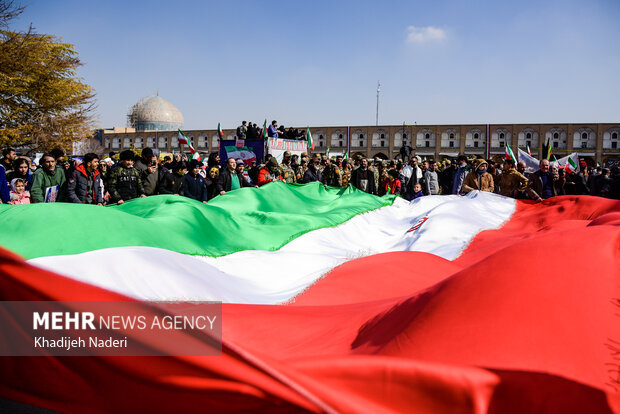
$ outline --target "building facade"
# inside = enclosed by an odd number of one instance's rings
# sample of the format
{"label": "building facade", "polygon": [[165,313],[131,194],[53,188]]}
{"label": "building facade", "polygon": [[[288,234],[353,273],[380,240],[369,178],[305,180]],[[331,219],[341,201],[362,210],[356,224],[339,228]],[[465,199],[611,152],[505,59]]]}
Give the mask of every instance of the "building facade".
{"label": "building facade", "polygon": [[[489,157],[502,158],[507,144],[516,152],[517,147],[525,150],[528,145],[534,157],[541,158],[543,144],[549,139],[553,154],[560,158],[575,151],[592,166],[598,163],[607,166],[620,165],[620,123],[599,123],[595,124],[526,124],[428,125],[338,126],[310,127],[316,150],[308,152],[325,153],[329,147],[331,153],[343,153],[348,151],[351,156],[359,154],[365,157],[389,159],[400,158],[400,147],[410,146],[414,154],[426,159],[439,160],[461,154],[486,157],[488,144]],[[95,136],[107,151],[120,151],[124,149],[149,147],[162,152],[174,152],[180,150],[176,131],[143,131],[116,128],[112,130],[98,130]],[[207,153],[219,150],[219,137],[216,130],[186,130],[185,132],[198,152]],[[236,129],[223,129],[224,139],[235,139]]]}

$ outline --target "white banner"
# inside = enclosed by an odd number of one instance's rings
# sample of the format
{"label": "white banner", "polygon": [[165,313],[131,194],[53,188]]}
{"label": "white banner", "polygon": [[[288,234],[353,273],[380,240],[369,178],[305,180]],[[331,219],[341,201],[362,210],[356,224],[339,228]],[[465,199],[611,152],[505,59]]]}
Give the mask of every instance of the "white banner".
{"label": "white banner", "polygon": [[[529,155],[524,151],[518,147],[518,161],[524,161],[526,165],[526,172],[530,173],[534,172],[539,169],[539,160]],[[563,168],[567,166],[569,157],[570,159],[571,157],[577,166],[576,171],[577,173],[580,169],[579,164],[579,157],[575,151],[567,156],[559,159],[555,161],[549,163],[553,166],[556,166],[560,168]]]}
{"label": "white banner", "polygon": [[273,156],[280,163],[282,162],[284,151],[290,151],[292,156],[296,154],[301,157],[302,152],[307,152],[307,142],[298,140],[289,140],[277,138],[269,138],[267,145],[267,152]]}

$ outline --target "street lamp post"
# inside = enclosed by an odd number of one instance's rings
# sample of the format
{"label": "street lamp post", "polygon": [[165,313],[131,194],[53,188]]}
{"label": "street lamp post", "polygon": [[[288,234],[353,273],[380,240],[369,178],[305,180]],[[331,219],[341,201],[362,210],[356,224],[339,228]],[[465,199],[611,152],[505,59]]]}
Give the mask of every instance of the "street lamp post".
{"label": "street lamp post", "polygon": [[377,96],[376,113],[376,126],[378,126],[379,105],[380,85],[380,81],[378,81],[377,92]]}

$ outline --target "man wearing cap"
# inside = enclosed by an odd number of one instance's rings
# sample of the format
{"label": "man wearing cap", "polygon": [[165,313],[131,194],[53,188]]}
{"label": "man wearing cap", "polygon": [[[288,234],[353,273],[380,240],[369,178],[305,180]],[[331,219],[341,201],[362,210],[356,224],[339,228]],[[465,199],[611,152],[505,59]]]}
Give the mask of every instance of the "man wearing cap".
{"label": "man wearing cap", "polygon": [[324,161],[325,164],[321,173],[322,173],[323,179],[326,185],[338,187],[342,186],[342,176],[340,170],[333,164],[329,158],[326,158]]}
{"label": "man wearing cap", "polygon": [[303,183],[308,183],[318,181],[325,184],[325,181],[319,167],[320,167],[321,161],[320,157],[316,153],[313,157],[308,169],[305,173],[303,179]]}
{"label": "man wearing cap", "polygon": [[188,172],[184,175],[183,186],[183,196],[205,203],[207,203],[208,199],[207,183],[204,177],[199,172],[202,166],[202,162],[193,158],[189,163]]}
{"label": "man wearing cap", "polygon": [[245,169],[245,164],[243,160],[241,159],[236,159],[236,167],[235,172],[236,170],[237,174],[241,175],[245,181],[251,184],[251,182],[248,174]]}
{"label": "man wearing cap", "polygon": [[475,159],[473,171],[466,176],[462,186],[462,191],[466,193],[475,190],[490,192],[494,192],[494,183],[492,175],[487,172],[488,163],[483,159]]}
{"label": "man wearing cap", "polygon": [[108,188],[112,201],[122,205],[125,201],[140,197],[145,197],[145,195],[139,171],[133,167],[134,163],[134,153],[130,150],[125,150],[120,153],[120,161],[110,173],[108,181]]}
{"label": "man wearing cap", "polygon": [[279,168],[279,172],[283,179],[287,183],[293,183],[297,182],[295,173],[292,168],[290,164],[291,160],[291,151],[285,151],[283,155],[282,163],[280,163]]}
{"label": "man wearing cap", "polygon": [[307,156],[301,158],[300,165],[297,167],[296,172],[296,182],[301,183],[303,182],[303,180],[305,173],[308,169],[308,160]]}
{"label": "man wearing cap", "polygon": [[279,165],[275,157],[271,157],[263,168],[259,171],[258,180],[258,185],[259,187],[274,181],[282,181],[282,178],[279,172]]}
{"label": "man wearing cap", "polygon": [[229,158],[226,164],[226,168],[222,170],[216,180],[216,191],[218,195],[223,195],[230,191],[244,187],[253,187],[243,176],[243,174],[237,171],[237,161],[233,158]]}

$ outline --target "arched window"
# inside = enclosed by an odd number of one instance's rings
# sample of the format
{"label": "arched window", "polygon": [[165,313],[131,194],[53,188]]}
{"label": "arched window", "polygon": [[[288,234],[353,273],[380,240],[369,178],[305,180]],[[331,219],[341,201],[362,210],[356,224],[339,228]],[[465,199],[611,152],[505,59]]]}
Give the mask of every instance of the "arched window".
{"label": "arched window", "polygon": [[443,132],[441,136],[441,148],[459,148],[459,139],[458,132],[454,129],[448,129]]}
{"label": "arched window", "polygon": [[125,149],[130,148],[132,144],[131,139],[130,137],[125,137],[123,142],[123,146]]}
{"label": "arched window", "polygon": [[511,141],[511,133],[507,130],[503,128],[499,128],[491,134],[491,148],[497,148],[495,149],[504,148],[507,144],[509,145]]}
{"label": "arched window", "polygon": [[366,140],[364,131],[359,129],[352,132],[351,137],[351,146],[355,148],[364,148],[368,145]]}
{"label": "arched window", "polygon": [[590,128],[586,127],[582,127],[576,131],[573,136],[573,148],[576,149],[592,149],[592,150],[596,148],[596,133]]}
{"label": "arched window", "polygon": [[372,140],[372,147],[375,147],[384,148],[389,146],[389,133],[387,133],[387,131],[380,129],[381,130],[377,130],[373,133]]}
{"label": "arched window", "polygon": [[114,137],[112,140],[112,148],[115,149],[119,149],[120,147],[120,138],[118,137]]}
{"label": "arched window", "polygon": [[474,149],[479,148],[484,148],[485,141],[485,135],[480,129],[474,128],[476,129],[469,130],[466,134],[466,148]]}
{"label": "arched window", "polygon": [[545,135],[545,141],[549,139],[551,147],[555,149],[566,149],[566,133],[563,129],[558,127],[554,127],[548,131]]}
{"label": "arched window", "polygon": [[417,133],[416,140],[416,148],[434,148],[436,144],[435,140],[436,138],[434,132],[429,130],[422,130]]}
{"label": "arched window", "polygon": [[337,130],[331,134],[331,147],[344,147],[345,143],[343,131],[339,130]]}
{"label": "arched window", "polygon": [[212,137],[211,142],[211,148],[215,150],[215,149],[219,149],[219,136],[216,132]]}
{"label": "arched window", "polygon": [[400,130],[395,132],[394,137],[394,148],[399,150],[402,146],[406,146],[410,145],[409,138],[407,131],[403,131],[402,129]]}
{"label": "arched window", "polygon": [[198,148],[202,148],[201,149],[207,148],[207,137],[203,135],[199,135],[198,140]]}
{"label": "arched window", "polygon": [[143,147],[143,138],[140,136],[139,136],[134,139],[134,144],[135,148],[140,149]]}
{"label": "arched window", "polygon": [[612,150],[616,150],[616,151],[620,149],[620,127],[613,127],[606,131],[603,135],[603,149]]}
{"label": "arched window", "polygon": [[534,151],[534,149],[538,148],[539,144],[539,137],[538,132],[531,128],[526,128],[518,133],[518,147],[525,149],[529,144],[530,150]]}

